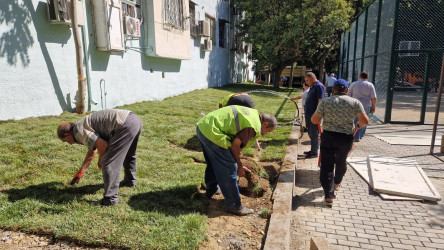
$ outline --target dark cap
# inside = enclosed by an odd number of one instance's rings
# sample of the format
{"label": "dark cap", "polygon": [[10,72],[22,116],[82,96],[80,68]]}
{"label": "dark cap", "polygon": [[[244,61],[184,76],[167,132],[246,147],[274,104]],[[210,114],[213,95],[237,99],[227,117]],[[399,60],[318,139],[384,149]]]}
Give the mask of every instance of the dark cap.
{"label": "dark cap", "polygon": [[348,88],[348,84],[346,80],[342,79],[338,79],[338,80],[334,82],[334,86],[332,87],[337,88]]}

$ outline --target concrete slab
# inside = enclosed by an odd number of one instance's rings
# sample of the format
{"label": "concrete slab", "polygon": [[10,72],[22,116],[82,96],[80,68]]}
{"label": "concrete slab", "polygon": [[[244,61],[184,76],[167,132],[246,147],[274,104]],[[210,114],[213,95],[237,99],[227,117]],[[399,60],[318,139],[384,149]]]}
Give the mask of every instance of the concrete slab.
{"label": "concrete slab", "polygon": [[369,155],[368,159],[368,163],[370,170],[370,178],[372,179],[374,191],[397,195],[405,196],[427,200],[436,201],[441,200],[441,197],[429,179],[415,161],[411,160],[392,157],[388,157]]}
{"label": "concrete slab", "polygon": [[[367,157],[348,157],[347,162],[358,174],[360,176],[367,182],[372,189],[373,189],[373,182],[370,176],[370,169],[368,166],[367,161]],[[401,200],[418,201],[422,201],[422,199],[413,198],[409,197],[394,195],[387,194],[383,193],[379,193],[379,195],[382,199],[387,200]]]}
{"label": "concrete slab", "polygon": [[[385,135],[377,134],[373,134],[373,136],[381,140],[393,145],[409,145],[426,146],[430,146],[432,137],[431,135],[409,135],[403,134],[395,135],[391,135],[383,134]],[[435,145],[441,145],[441,138],[437,137],[435,139]]]}

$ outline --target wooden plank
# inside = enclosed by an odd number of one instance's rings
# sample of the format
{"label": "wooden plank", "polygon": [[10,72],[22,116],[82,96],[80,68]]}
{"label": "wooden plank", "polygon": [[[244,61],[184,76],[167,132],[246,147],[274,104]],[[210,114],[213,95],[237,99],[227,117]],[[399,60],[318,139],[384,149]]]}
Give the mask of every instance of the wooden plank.
{"label": "wooden plank", "polygon": [[[372,189],[373,189],[373,184],[372,180],[370,176],[370,169],[368,166],[367,161],[367,157],[349,157],[347,160],[348,164],[367,182]],[[379,195],[382,199],[387,200],[398,200],[419,201],[424,201],[421,199],[408,197],[395,195],[391,195],[383,193],[379,193]]]}
{"label": "wooden plank", "polygon": [[441,197],[428,178],[415,161],[406,159],[370,155],[368,158],[368,162],[370,170],[370,177],[373,182],[373,189],[378,192],[427,200],[436,201],[441,200]]}

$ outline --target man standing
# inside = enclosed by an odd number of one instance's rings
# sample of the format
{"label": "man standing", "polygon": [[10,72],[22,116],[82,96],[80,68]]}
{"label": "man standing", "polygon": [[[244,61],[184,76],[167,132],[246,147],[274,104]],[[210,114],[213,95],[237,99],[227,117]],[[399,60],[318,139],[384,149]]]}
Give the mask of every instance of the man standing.
{"label": "man standing", "polygon": [[242,148],[251,146],[255,138],[260,135],[264,135],[274,130],[277,125],[277,119],[271,114],[259,114],[257,110],[241,106],[232,105],[218,109],[208,114],[197,122],[196,132],[199,140],[202,146],[204,155],[207,165],[205,172],[206,195],[209,199],[215,194],[219,186],[225,199],[225,205],[227,212],[239,215],[246,215],[254,212],[253,210],[242,206],[237,181],[237,176],[243,177],[250,170],[242,165],[240,158],[240,153]]}
{"label": "man standing", "polygon": [[357,127],[361,128],[367,125],[369,121],[368,117],[365,113],[362,104],[357,100],[346,95],[346,91],[348,87],[347,81],[340,79],[335,82],[332,92],[332,96],[321,101],[318,106],[316,111],[311,118],[312,124],[318,124],[323,118],[323,132],[321,136],[321,144],[320,151],[321,155],[320,180],[325,196],[323,202],[324,205],[331,206],[335,197],[334,191],[339,188],[346,171],[346,159],[348,154],[352,147],[353,142],[354,122],[354,118],[358,117]]}
{"label": "man standing", "polygon": [[[305,81],[308,85],[310,87],[310,91],[308,93],[304,108],[305,114],[305,119],[310,121],[312,116],[316,110],[319,102],[324,98],[325,94],[325,89],[321,82],[318,81],[315,74],[310,72],[305,75]],[[309,122],[307,122],[308,135],[309,135],[311,142],[311,147],[310,151],[304,152],[306,158],[314,158],[318,156],[319,142],[319,131],[317,125]]]}
{"label": "man standing", "polygon": [[[377,98],[376,100],[376,94],[374,86],[372,83],[367,81],[368,77],[368,72],[362,72],[359,76],[359,80],[351,84],[348,92],[348,96],[358,99],[362,104],[364,108],[366,114],[368,115],[375,112]],[[354,137],[354,141],[359,142],[365,134],[366,128],[365,126],[357,131]],[[355,118],[355,124],[358,120],[358,118]]]}
{"label": "man standing", "polygon": [[[142,123],[139,117],[127,110],[110,109],[108,110],[101,110],[87,116],[75,123],[70,123],[66,122],[59,125],[57,132],[59,139],[70,144],[82,144],[88,147],[87,153],[80,169],[71,181],[71,185],[78,183],[93,160],[98,152],[99,156],[98,165],[102,170],[104,182],[104,196],[99,205],[107,206],[118,204],[118,185],[132,187],[136,185],[136,150],[139,137],[142,130]],[[122,165],[124,166],[124,179],[119,184]]]}
{"label": "man standing", "polygon": [[327,91],[328,97],[330,97],[332,93],[332,89],[334,84],[337,79],[335,77],[334,73],[331,73],[328,77],[327,75],[326,82],[325,86]]}

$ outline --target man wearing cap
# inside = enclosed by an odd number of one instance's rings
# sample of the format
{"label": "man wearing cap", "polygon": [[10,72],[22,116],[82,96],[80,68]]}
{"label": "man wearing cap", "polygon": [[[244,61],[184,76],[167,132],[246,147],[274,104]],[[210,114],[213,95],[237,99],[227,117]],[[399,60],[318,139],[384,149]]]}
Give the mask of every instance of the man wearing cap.
{"label": "man wearing cap", "polygon": [[240,158],[241,149],[249,146],[253,143],[254,139],[260,135],[264,136],[275,129],[277,125],[277,119],[271,114],[259,114],[257,110],[241,106],[233,105],[218,109],[208,114],[197,122],[196,133],[202,147],[207,166],[205,172],[206,195],[209,199],[215,194],[218,189],[218,184],[225,199],[225,207],[228,212],[238,215],[245,215],[255,212],[253,210],[242,206],[237,181],[237,176],[244,177],[246,172],[250,172],[250,170],[242,165]]}
{"label": "man wearing cap", "polygon": [[[351,84],[349,89],[347,93],[348,96],[358,99],[362,104],[367,115],[375,113],[376,105],[376,94],[374,86],[371,82],[367,81],[368,79],[368,72],[362,72],[359,76],[359,80]],[[365,126],[357,131],[354,137],[354,142],[359,142],[365,134],[366,128]],[[358,118],[355,118],[355,124],[358,120]]]}
{"label": "man wearing cap", "polygon": [[320,180],[325,196],[322,204],[328,206],[332,206],[335,196],[334,191],[339,188],[346,171],[346,159],[348,154],[352,147],[353,142],[354,122],[354,118],[358,117],[357,127],[361,128],[367,125],[369,121],[368,117],[365,113],[363,106],[359,100],[347,96],[348,83],[344,79],[339,79],[334,84],[332,91],[332,96],[322,100],[319,104],[311,119],[312,124],[318,124],[323,118],[323,132],[321,136],[321,142],[320,151],[321,155]]}
{"label": "man wearing cap", "polygon": [[[305,103],[304,111],[305,113],[305,120],[310,121],[312,116],[316,110],[319,102],[324,98],[325,94],[325,89],[323,84],[317,80],[315,73],[309,72],[304,77],[305,81],[310,88]],[[318,156],[319,142],[319,134],[318,125],[307,122],[308,135],[309,135],[311,142],[311,150],[304,152],[306,158],[315,158]]]}

